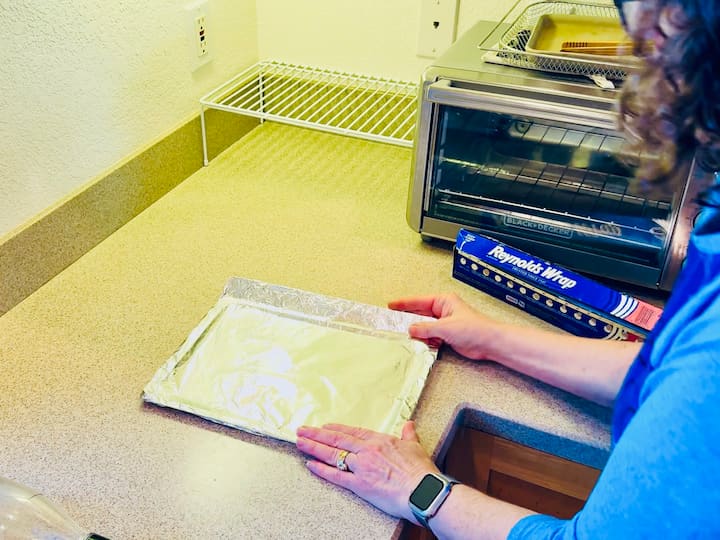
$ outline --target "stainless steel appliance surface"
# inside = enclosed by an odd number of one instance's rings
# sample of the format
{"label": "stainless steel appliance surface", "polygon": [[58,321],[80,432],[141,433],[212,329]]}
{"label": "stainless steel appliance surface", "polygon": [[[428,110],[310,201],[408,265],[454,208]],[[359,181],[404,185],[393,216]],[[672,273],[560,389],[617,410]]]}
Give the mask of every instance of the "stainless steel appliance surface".
{"label": "stainless steel appliance surface", "polygon": [[659,196],[647,196],[636,189],[635,169],[623,155],[624,139],[616,128],[615,105],[619,90],[601,88],[586,76],[552,73],[489,62],[488,53],[510,25],[480,21],[429,67],[423,75],[419,91],[418,119],[407,211],[408,224],[426,239],[454,240],[460,228],[471,229],[574,270],[651,289],[669,290],[684,260],[689,234],[698,211],[694,198],[710,176],[693,162],[684,169],[680,192]]}

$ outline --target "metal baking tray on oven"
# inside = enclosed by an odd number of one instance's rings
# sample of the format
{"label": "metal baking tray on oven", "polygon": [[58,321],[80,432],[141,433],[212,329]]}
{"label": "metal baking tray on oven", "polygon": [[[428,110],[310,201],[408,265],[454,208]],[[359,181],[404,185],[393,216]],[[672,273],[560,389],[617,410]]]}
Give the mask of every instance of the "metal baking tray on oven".
{"label": "metal baking tray on oven", "polygon": [[[578,60],[584,60],[600,63],[616,61],[632,61],[630,39],[622,27],[617,17],[605,17],[593,15],[553,14],[544,14],[539,17],[532,31],[525,47],[525,51],[541,55],[550,54],[567,58],[568,63],[566,67],[571,70],[577,67],[574,63]],[[614,50],[607,54],[587,54],[580,52],[572,52],[566,51],[567,45],[579,45],[578,49],[582,49],[583,44],[587,45],[586,50],[592,50],[592,44],[616,44],[617,45],[598,46],[595,50],[603,49]]]}
{"label": "metal baking tray on oven", "polygon": [[616,8],[611,4],[564,1],[551,1],[531,2],[519,0],[498,25],[507,27],[497,42],[479,44],[478,49],[485,51],[483,59],[488,62],[553,73],[586,76],[599,76],[614,80],[622,80],[638,66],[637,59],[630,54],[612,55],[585,54],[561,51],[563,41],[612,41],[625,42],[629,40],[622,28]]}

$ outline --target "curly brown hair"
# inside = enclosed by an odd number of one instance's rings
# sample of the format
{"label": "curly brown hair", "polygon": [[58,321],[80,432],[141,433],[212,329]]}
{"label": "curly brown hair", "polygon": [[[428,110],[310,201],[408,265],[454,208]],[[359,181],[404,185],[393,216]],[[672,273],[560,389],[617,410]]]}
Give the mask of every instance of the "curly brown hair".
{"label": "curly brown hair", "polygon": [[[629,30],[636,43],[636,50],[643,58],[643,67],[626,81],[619,100],[620,124],[633,150],[641,155],[637,174],[638,178],[658,184],[667,184],[695,155],[703,168],[715,171],[720,163],[720,0],[641,0],[635,21],[630,26]],[[661,30],[663,17],[673,30],[659,47],[642,50],[647,38]],[[667,185],[670,190],[679,187]]]}

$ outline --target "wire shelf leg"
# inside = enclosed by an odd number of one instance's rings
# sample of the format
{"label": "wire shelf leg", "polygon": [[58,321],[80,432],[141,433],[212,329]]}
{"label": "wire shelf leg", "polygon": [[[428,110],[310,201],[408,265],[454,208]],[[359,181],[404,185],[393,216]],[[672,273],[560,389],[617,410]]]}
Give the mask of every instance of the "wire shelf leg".
{"label": "wire shelf leg", "polygon": [[201,121],[202,146],[203,150],[203,165],[208,166],[209,162],[208,158],[207,143],[207,138],[205,116],[205,106],[201,105],[200,121]]}

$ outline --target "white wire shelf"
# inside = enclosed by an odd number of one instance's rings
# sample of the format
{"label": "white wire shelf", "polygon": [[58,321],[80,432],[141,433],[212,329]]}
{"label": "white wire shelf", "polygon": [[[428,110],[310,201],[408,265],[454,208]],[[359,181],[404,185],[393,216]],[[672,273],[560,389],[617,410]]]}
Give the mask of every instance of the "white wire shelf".
{"label": "white wire shelf", "polygon": [[204,113],[207,108],[256,117],[263,121],[268,120],[408,147],[412,146],[417,104],[417,84],[388,79],[264,60],[252,66],[200,99],[204,160],[208,164],[206,132]]}

